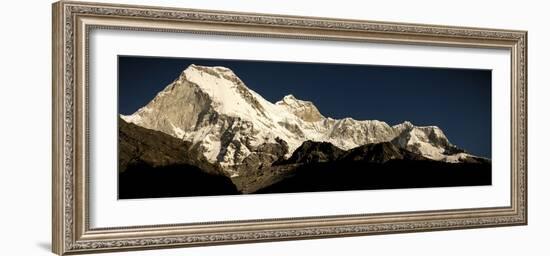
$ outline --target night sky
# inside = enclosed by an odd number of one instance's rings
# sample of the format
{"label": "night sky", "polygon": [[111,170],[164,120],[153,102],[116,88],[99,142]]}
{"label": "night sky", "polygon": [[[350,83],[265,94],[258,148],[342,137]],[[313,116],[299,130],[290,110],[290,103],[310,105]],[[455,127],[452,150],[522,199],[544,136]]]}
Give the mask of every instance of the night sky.
{"label": "night sky", "polygon": [[435,125],[440,127],[452,143],[476,155],[491,158],[491,70],[453,69],[408,67],[286,62],[227,60],[187,58],[144,57],[119,56],[119,112],[126,115],[131,114],[154,98],[156,94],[177,78],[182,71],[191,64],[210,66],[224,66],[233,70],[248,87],[273,103],[292,93],[296,98],[313,102],[324,116],[336,118],[351,117],[358,120],[382,120],[393,126],[407,120],[416,125]]}

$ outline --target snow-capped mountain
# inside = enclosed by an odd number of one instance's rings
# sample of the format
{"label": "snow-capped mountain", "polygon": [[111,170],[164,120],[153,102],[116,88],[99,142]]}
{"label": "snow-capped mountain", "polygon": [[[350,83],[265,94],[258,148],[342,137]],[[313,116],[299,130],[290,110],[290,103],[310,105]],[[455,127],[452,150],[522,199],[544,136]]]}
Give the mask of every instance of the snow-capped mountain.
{"label": "snow-capped mountain", "polygon": [[282,152],[287,159],[305,141],[329,142],[344,151],[367,144],[385,142],[390,142],[399,147],[421,155],[430,159],[449,162],[460,162],[471,156],[450,143],[440,128],[433,126],[419,127],[407,122],[392,127],[385,122],[374,120],[355,120],[351,118],[337,119],[323,116],[312,102],[300,100],[291,95],[286,96],[276,103],[271,103],[245,85],[234,72],[227,68],[190,65],[181,75],[163,90],[148,104],[129,116],[121,116],[124,120],[142,127],[162,132],[192,143],[193,147],[210,162],[219,164],[226,173],[233,177],[239,176],[239,167],[250,157],[267,157],[273,160],[277,160],[274,152]]}

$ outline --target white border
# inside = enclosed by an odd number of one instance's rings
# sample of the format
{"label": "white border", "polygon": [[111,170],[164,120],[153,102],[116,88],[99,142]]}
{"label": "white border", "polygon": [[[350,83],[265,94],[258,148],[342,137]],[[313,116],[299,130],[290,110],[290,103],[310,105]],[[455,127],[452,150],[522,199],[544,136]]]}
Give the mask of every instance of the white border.
{"label": "white border", "polygon": [[[505,206],[510,206],[510,71],[510,52],[505,50],[417,46],[364,43],[240,37],[187,34],[181,33],[164,33],[110,30],[93,30],[90,34],[90,98],[90,224],[91,228],[219,221],[370,213]],[[117,55],[132,55],[290,61],[366,64],[492,69],[492,132],[493,186],[359,191],[201,197],[131,200],[117,200]]]}

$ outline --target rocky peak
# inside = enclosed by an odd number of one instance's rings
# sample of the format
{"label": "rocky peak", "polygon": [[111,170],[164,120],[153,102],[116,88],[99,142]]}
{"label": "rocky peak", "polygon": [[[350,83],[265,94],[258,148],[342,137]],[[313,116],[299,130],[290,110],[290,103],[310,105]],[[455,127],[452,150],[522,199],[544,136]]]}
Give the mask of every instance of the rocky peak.
{"label": "rocky peak", "polygon": [[185,69],[182,73],[183,74],[194,72],[203,72],[216,77],[221,78],[223,77],[229,79],[232,77],[238,78],[234,72],[230,69],[225,67],[217,66],[203,66],[192,64]]}
{"label": "rocky peak", "polygon": [[316,142],[308,140],[295,150],[290,158],[283,162],[286,163],[314,163],[334,161],[338,159],[345,151],[339,148],[328,142]]}
{"label": "rocky peak", "polygon": [[264,108],[255,95],[231,69],[225,67],[215,66],[211,67],[207,66],[201,66],[192,64],[184,70],[180,76],[180,80],[191,82],[199,87],[203,91],[209,95],[218,106],[226,106],[219,111],[226,112],[237,113],[241,110],[245,111],[249,108],[252,108],[255,115],[264,115],[265,110]]}
{"label": "rocky peak", "polygon": [[408,131],[414,128],[415,126],[409,121],[403,121],[405,122],[392,126],[392,128],[397,132],[395,133],[399,134],[405,131]]}
{"label": "rocky peak", "polygon": [[386,162],[390,160],[399,159],[405,159],[400,149],[390,142],[382,142],[380,143],[376,143],[363,145],[350,150],[345,153],[341,158],[342,160],[349,161],[367,161],[373,163],[382,163]]}
{"label": "rocky peak", "polygon": [[297,99],[294,95],[290,94],[286,96],[280,101],[276,102],[276,105],[283,106],[298,117],[303,120],[309,122],[314,122],[319,121],[325,118],[319,111],[313,103],[309,101],[305,101]]}
{"label": "rocky peak", "polygon": [[391,141],[399,147],[400,147],[434,160],[453,162],[459,161],[455,154],[464,153],[466,152],[450,143],[450,142],[442,130],[436,126],[415,126],[408,122],[403,123],[393,127],[396,131],[396,137]]}
{"label": "rocky peak", "polygon": [[283,97],[283,101],[288,102],[292,102],[297,100],[293,94],[288,94],[290,95],[287,95]]}

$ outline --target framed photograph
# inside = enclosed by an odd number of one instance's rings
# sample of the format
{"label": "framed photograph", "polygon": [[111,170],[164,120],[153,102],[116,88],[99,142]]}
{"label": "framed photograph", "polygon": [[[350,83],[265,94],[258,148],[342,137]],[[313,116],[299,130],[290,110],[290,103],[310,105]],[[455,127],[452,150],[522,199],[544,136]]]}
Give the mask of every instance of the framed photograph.
{"label": "framed photograph", "polygon": [[364,235],[521,225],[527,225],[527,32],[507,30],[244,13],[62,1],[53,6],[53,252],[63,254]]}

